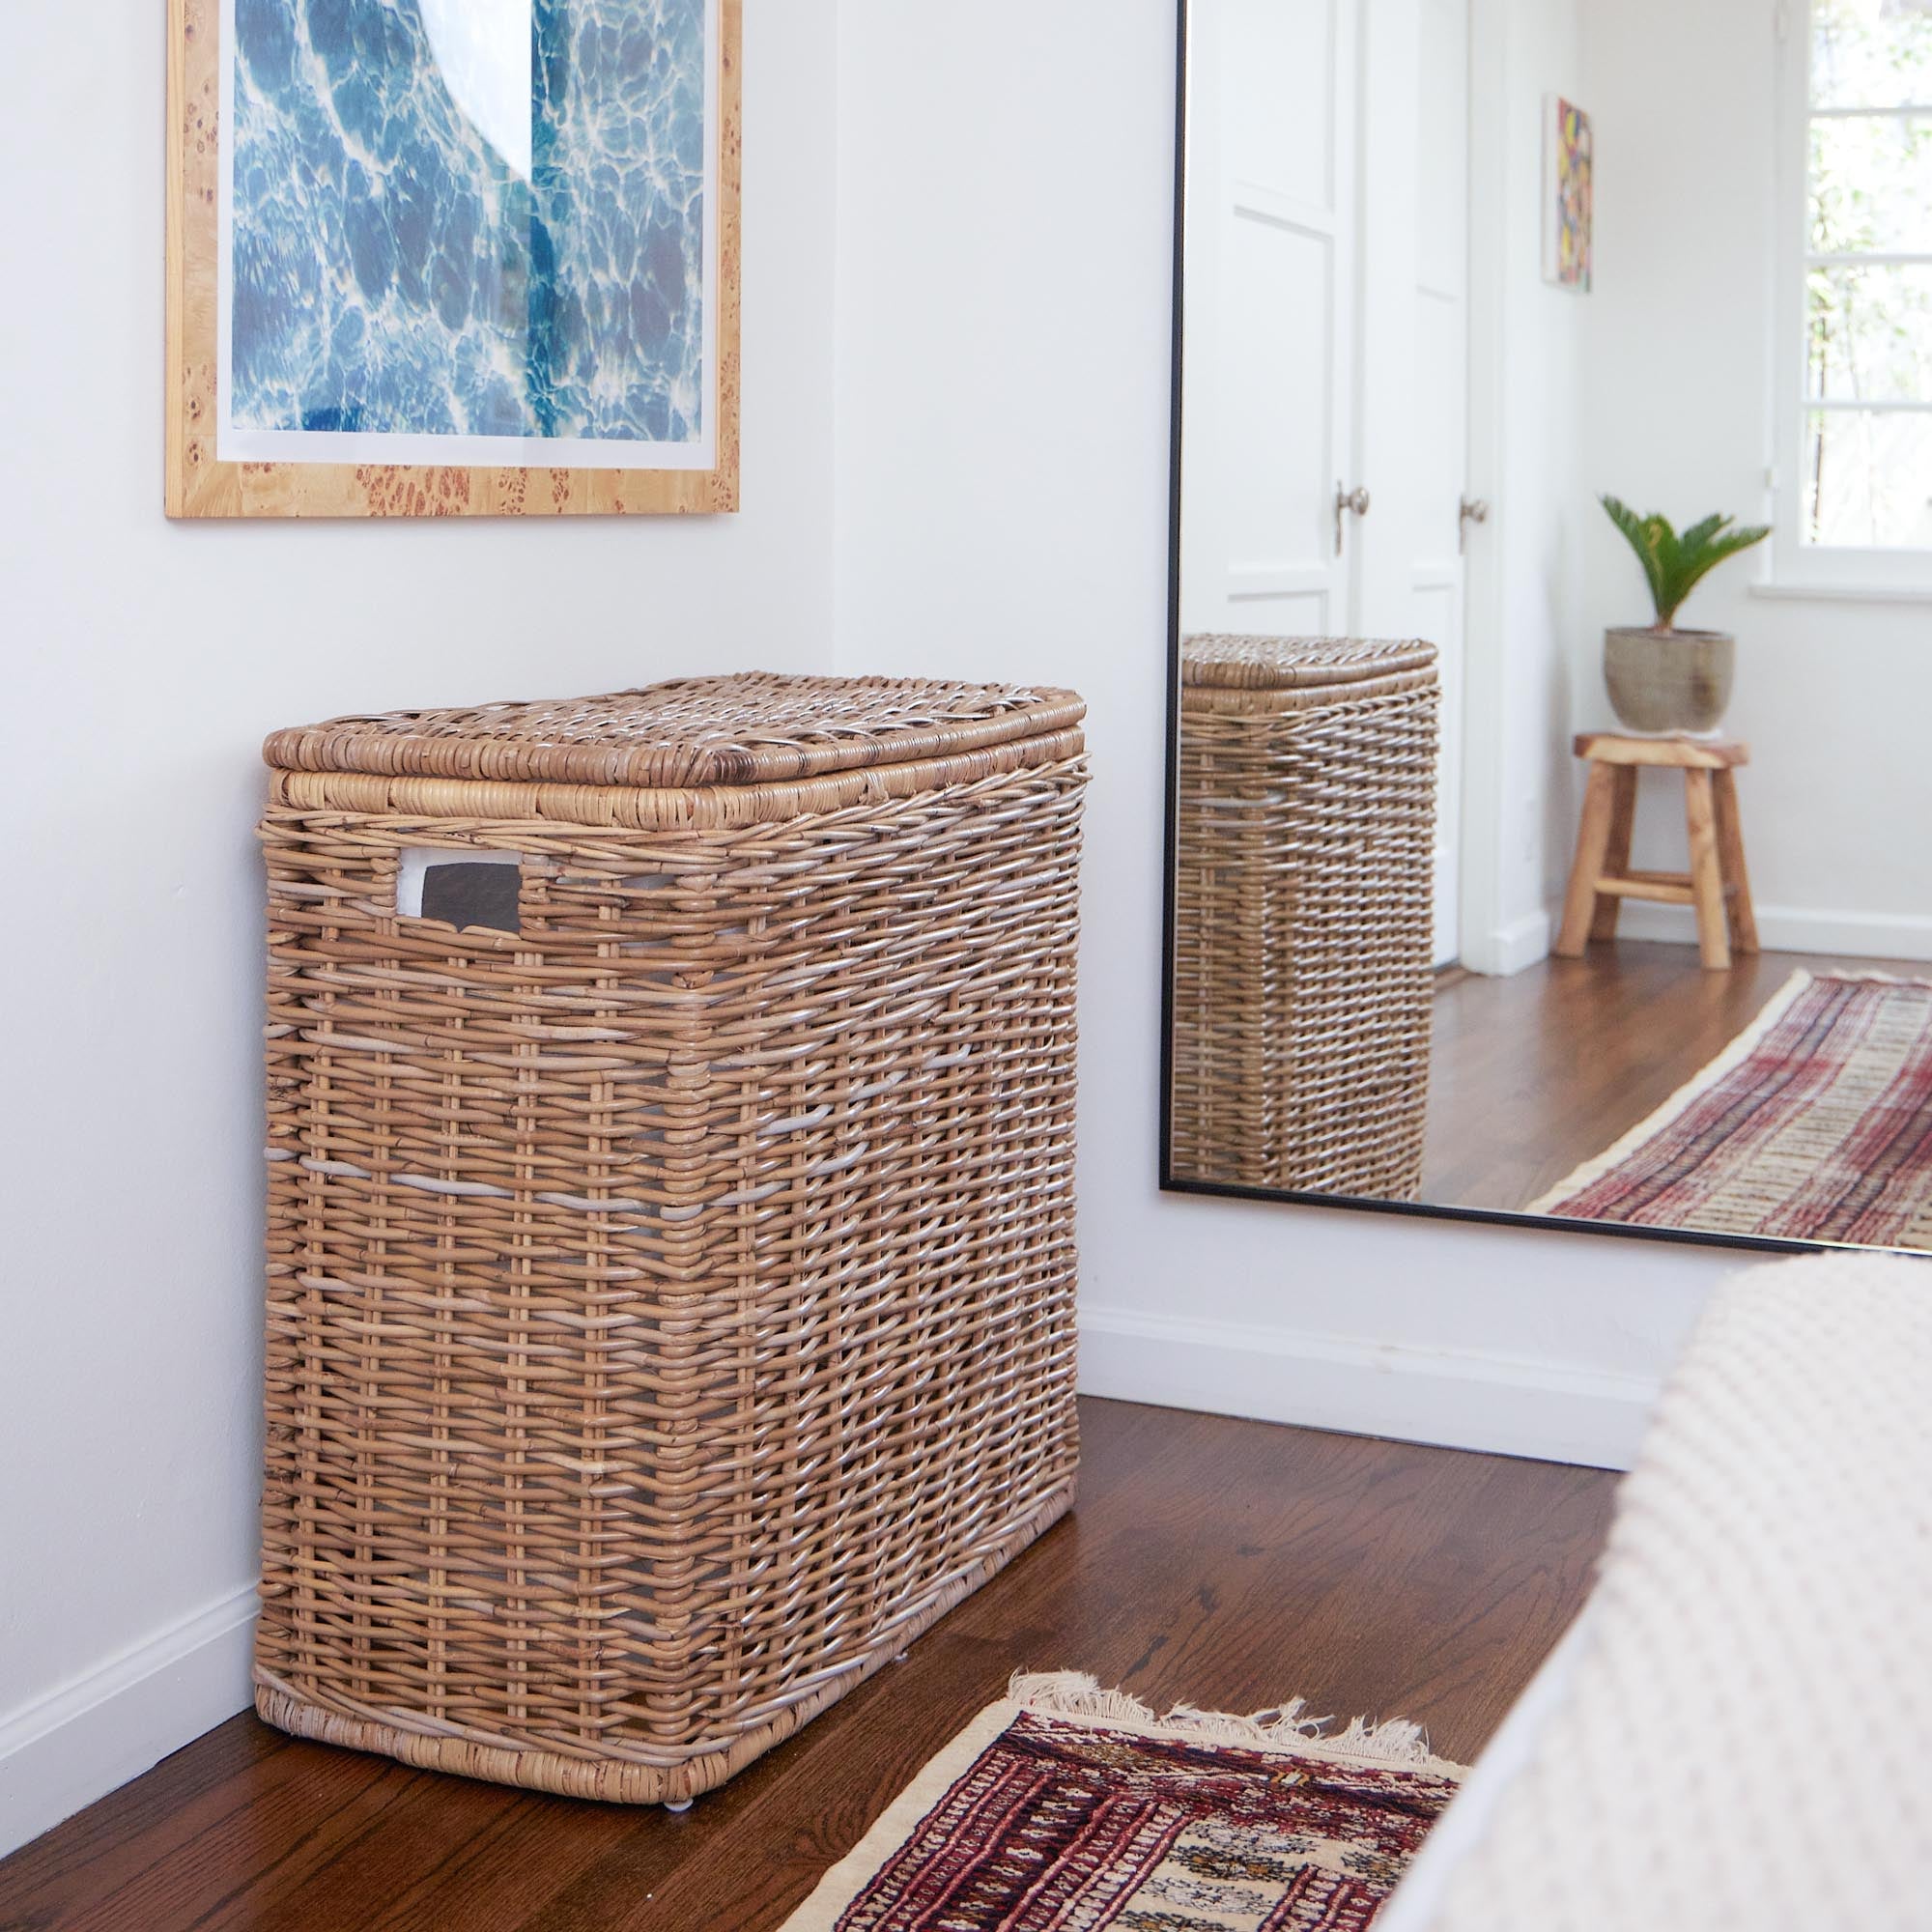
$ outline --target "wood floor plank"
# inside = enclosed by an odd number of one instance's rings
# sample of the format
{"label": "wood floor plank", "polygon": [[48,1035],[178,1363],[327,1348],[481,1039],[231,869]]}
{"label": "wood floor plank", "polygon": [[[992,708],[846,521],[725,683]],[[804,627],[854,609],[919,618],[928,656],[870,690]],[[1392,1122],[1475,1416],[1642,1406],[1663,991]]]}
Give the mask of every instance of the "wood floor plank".
{"label": "wood floor plank", "polygon": [[426,1774],[394,1766],[393,1775],[331,1816],[300,1844],[223,1898],[215,1908],[191,1921],[193,1932],[252,1932],[270,1925],[277,1932],[338,1932],[338,1928],[371,1926],[380,1920],[397,1894],[423,1880],[460,1868],[466,1857],[526,1800],[522,1793],[459,1779],[456,1792]]}
{"label": "wood floor plank", "polygon": [[21,1923],[53,1922],[84,1889],[99,1892],[134,1879],[141,1871],[176,1854],[230,1813],[265,1801],[280,1781],[307,1775],[283,1757],[293,1741],[246,1717],[236,1717],[207,1734],[190,1749],[176,1752],[129,1785],[17,1852],[2,1868],[9,1879],[4,1895]]}
{"label": "wood floor plank", "polygon": [[90,1899],[52,1921],[66,1932],[121,1932],[128,1926],[166,1927],[171,1932],[200,1932],[217,1923],[246,1923],[252,1900],[299,1886],[360,1841],[403,1801],[415,1776],[402,1767],[353,1762],[342,1767],[312,1762],[308,1776],[228,1810],[214,1826],[191,1838],[182,1850],[145,1867],[133,1880]]}
{"label": "wood floor plank", "polygon": [[[367,1921],[367,1932],[463,1932],[466,1927],[521,1925],[649,1821],[622,1807],[535,1796],[524,1798],[435,1867],[412,1874]],[[659,1813],[664,1827],[674,1828],[679,1821]]]}
{"label": "wood floor plank", "polygon": [[1084,1668],[1164,1708],[1179,1700],[1246,1712],[1299,1693],[1328,1712],[1414,1718],[1446,1755],[1471,1757],[1580,1603],[1606,1521],[1613,1480],[1603,1473],[1109,1403],[1086,1402],[1082,1502],[1074,1515],[834,1710],[682,1816],[513,1793],[277,1736],[247,1717],[236,1719],[0,1865],[0,1926],[7,1932],[771,1932],[927,1759],[1020,1668]]}

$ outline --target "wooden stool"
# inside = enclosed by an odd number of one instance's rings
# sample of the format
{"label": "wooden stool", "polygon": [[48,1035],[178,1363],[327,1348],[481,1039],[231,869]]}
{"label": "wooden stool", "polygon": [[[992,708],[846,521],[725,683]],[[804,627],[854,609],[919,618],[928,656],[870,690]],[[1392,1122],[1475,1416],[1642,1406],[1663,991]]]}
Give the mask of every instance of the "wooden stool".
{"label": "wooden stool", "polygon": [[[1736,795],[1734,769],[1748,762],[1748,747],[1742,741],[1639,737],[1590,731],[1575,738],[1575,753],[1589,761],[1587,787],[1555,953],[1580,957],[1588,940],[1614,938],[1622,899],[1629,897],[1695,907],[1702,965],[1711,970],[1728,969],[1733,950],[1754,954],[1759,949]],[[1630,852],[1638,771],[1644,765],[1683,770],[1690,866],[1687,873],[1630,870]]]}

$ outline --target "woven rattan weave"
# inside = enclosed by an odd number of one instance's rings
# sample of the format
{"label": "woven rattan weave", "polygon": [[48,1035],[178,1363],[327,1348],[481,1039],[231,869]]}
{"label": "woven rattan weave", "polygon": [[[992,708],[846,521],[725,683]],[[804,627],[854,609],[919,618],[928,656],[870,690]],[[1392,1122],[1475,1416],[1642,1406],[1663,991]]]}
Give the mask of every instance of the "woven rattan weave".
{"label": "woven rattan weave", "polygon": [[1432,886],[1438,701],[1434,646],[1418,642],[1193,636],[1182,642],[1175,906],[1170,1170],[1177,1179],[1275,1189],[1411,1200],[1419,1189],[1431,1023]]}
{"label": "woven rattan weave", "polygon": [[[270,739],[271,797],[262,827],[270,874],[270,1260],[263,1602],[256,1655],[257,1708],[282,1727],[438,1768],[584,1797],[677,1802],[721,1781],[886,1662],[1066,1509],[1075,1474],[1071,1156],[1081,702],[1068,693],[923,682],[757,676],[686,681],[582,702],[348,720]],[[397,896],[412,865],[516,855],[516,932],[411,917]]]}

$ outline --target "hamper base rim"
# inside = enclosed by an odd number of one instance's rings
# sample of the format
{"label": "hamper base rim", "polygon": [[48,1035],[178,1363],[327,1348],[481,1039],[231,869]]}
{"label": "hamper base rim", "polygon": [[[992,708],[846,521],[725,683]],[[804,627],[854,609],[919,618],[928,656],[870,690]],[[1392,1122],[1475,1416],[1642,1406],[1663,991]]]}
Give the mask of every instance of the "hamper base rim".
{"label": "hamper base rim", "polygon": [[560,1796],[627,1804],[679,1803],[717,1788],[860,1686],[1019,1555],[1073,1508],[1077,1491],[1077,1469],[993,1547],[940,1589],[917,1618],[894,1631],[821,1689],[753,1730],[674,1765],[659,1767],[568,1756],[535,1744],[516,1747],[465,1736],[459,1726],[440,1736],[340,1710],[286,1682],[256,1661],[252,1667],[255,1711],[264,1722],[296,1737],[384,1755],[414,1767]]}

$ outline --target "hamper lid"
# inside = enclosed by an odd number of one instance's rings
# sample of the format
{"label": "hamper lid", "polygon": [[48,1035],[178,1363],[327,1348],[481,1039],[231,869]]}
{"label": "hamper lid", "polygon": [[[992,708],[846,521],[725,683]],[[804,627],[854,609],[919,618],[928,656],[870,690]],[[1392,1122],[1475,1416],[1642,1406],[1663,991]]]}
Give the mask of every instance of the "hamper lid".
{"label": "hamper lid", "polygon": [[1181,639],[1181,680],[1185,685],[1255,690],[1277,690],[1352,684],[1394,674],[1427,669],[1436,659],[1435,645],[1420,639],[1376,639],[1201,634]]}
{"label": "hamper lid", "polygon": [[837,677],[753,672],[672,680],[605,696],[348,717],[273,733],[263,746],[266,763],[284,771],[659,788],[758,784],[957,754],[1065,731],[1084,717],[1084,700],[1065,690],[910,678]]}

